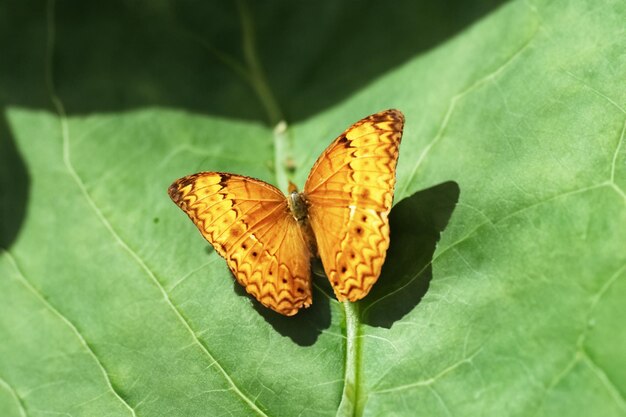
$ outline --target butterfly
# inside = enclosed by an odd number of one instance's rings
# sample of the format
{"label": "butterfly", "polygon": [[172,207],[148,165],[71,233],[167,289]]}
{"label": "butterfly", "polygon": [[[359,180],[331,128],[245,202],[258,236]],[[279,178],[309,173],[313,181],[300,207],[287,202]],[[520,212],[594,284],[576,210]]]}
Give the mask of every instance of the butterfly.
{"label": "butterfly", "polygon": [[204,237],[226,261],[236,280],[263,305],[283,315],[290,316],[312,304],[311,257],[320,257],[326,274],[338,300],[354,302],[366,296],[379,277],[390,241],[389,214],[392,205],[395,182],[395,173],[405,116],[399,111],[391,109],[368,116],[355,123],[333,141],[314,163],[301,193],[291,183],[287,197],[277,188],[260,180],[240,175],[220,172],[201,172],[178,179],[168,189],[169,196],[191,219]]}

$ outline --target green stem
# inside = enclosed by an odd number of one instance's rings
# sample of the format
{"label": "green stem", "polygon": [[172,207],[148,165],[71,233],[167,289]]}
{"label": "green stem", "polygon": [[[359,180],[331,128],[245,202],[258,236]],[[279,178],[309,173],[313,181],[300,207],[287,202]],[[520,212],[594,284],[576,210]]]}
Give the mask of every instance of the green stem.
{"label": "green stem", "polygon": [[288,170],[285,165],[287,160],[290,158],[290,146],[288,134],[288,127],[286,122],[282,121],[276,125],[273,132],[274,144],[274,167],[276,178],[276,184],[283,192],[287,193],[289,183],[291,179]]}
{"label": "green stem", "polygon": [[286,192],[291,178],[287,163],[291,160],[288,128],[283,115],[269,85],[261,64],[256,48],[253,20],[249,8],[244,0],[238,0],[237,4],[240,14],[242,30],[242,45],[249,82],[259,98],[266,112],[269,122],[274,128],[274,146],[275,150],[274,159],[274,167],[278,188]]}
{"label": "green stem", "polygon": [[281,122],[284,118],[276,100],[269,86],[256,51],[253,21],[247,5],[244,0],[239,0],[237,3],[241,17],[243,45],[243,52],[252,86],[262,103],[267,113],[270,124],[274,126]]}
{"label": "green stem", "polygon": [[346,341],[346,353],[344,383],[344,387],[341,402],[336,416],[349,417],[360,416],[362,413],[362,407],[363,401],[360,383],[360,365],[361,355],[359,339],[360,333],[360,329],[359,325],[360,321],[358,304],[347,301],[343,303],[345,315]]}

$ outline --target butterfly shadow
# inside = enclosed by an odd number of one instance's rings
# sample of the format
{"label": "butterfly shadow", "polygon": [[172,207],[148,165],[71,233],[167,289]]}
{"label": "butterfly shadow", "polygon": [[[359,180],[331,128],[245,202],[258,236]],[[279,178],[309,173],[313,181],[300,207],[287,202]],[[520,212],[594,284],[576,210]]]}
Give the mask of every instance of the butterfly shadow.
{"label": "butterfly shadow", "polygon": [[[380,278],[365,299],[361,301],[362,322],[371,326],[389,328],[417,306],[428,289],[432,274],[431,262],[440,235],[447,225],[458,200],[460,192],[458,183],[450,181],[416,193],[404,199],[394,206],[390,213],[391,242]],[[243,287],[235,282],[234,289],[237,294],[251,299],[255,309],[277,332],[292,339],[297,344],[303,346],[313,345],[323,330],[328,328],[331,322],[330,299],[334,299],[331,288],[319,262],[314,259],[313,264],[314,277],[313,296],[314,302],[310,307],[291,317],[285,317],[265,307],[246,293]]]}
{"label": "butterfly shadow", "polygon": [[267,308],[248,294],[242,286],[235,282],[234,289],[238,295],[250,298],[256,311],[279,333],[284,336],[289,337],[295,343],[301,346],[309,346],[314,344],[322,331],[330,326],[331,321],[329,299],[329,295],[315,284],[313,287],[313,302],[311,306],[300,310],[295,316],[287,317],[279,314]]}
{"label": "butterfly shadow", "polygon": [[24,220],[30,185],[30,178],[23,161],[17,149],[5,114],[0,116],[0,249],[9,250],[18,235]]}
{"label": "butterfly shadow", "polygon": [[432,276],[432,259],[441,234],[447,225],[458,200],[460,190],[457,183],[450,181],[416,193],[404,199],[394,206],[390,213],[391,242],[380,278],[368,295],[361,303],[362,321],[371,326],[389,328],[416,307],[427,292]]}

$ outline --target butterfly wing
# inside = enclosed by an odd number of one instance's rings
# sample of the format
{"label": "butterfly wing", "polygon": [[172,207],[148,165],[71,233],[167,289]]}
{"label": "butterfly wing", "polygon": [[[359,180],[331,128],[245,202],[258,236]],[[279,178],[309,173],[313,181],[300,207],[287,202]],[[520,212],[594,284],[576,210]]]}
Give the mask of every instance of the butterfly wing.
{"label": "butterfly wing", "polygon": [[316,238],[317,247],[326,273],[338,299],[355,301],[365,297],[379,277],[389,244],[389,222],[388,217],[392,204],[395,181],[395,172],[405,116],[399,110],[387,110],[367,117],[354,124],[335,140],[316,161],[305,184],[304,193],[309,205],[308,210],[309,220]]}
{"label": "butterfly wing", "polygon": [[290,212],[286,198],[278,189],[264,182],[248,177],[216,172],[202,172],[176,180],[169,188],[168,192],[171,198],[193,221],[201,233],[226,260],[237,281],[262,304],[284,315],[294,315],[302,306],[307,307],[311,304],[310,253],[299,226]]}

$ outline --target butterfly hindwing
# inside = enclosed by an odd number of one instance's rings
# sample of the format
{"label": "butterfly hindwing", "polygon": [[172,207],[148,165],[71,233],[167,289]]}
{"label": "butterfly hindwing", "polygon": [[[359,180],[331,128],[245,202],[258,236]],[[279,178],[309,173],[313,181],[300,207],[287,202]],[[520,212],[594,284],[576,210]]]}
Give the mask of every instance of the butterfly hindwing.
{"label": "butterfly hindwing", "polygon": [[275,187],[256,179],[232,174],[213,172],[202,172],[176,180],[168,190],[170,197],[193,221],[201,233],[226,260],[237,281],[262,304],[284,315],[294,315],[301,307],[308,307],[311,303],[310,262],[310,252],[297,222],[290,212],[285,196]]}
{"label": "butterfly hindwing", "polygon": [[389,244],[389,224],[388,215],[392,205],[395,182],[395,172],[404,121],[402,113],[397,110],[387,110],[364,118],[350,127],[332,143],[316,161],[305,184],[304,193],[308,203],[308,217],[315,235],[318,249],[326,273],[338,299],[355,301],[364,297],[379,277]]}

